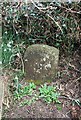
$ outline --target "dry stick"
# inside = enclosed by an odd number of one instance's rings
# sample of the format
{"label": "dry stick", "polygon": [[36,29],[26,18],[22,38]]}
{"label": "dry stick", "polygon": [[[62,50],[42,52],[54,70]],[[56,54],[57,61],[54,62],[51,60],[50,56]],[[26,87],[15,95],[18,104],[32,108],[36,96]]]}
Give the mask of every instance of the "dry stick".
{"label": "dry stick", "polygon": [[63,95],[58,98],[62,98],[67,99],[73,101],[77,99],[75,99],[67,96],[63,96]]}
{"label": "dry stick", "polygon": [[[72,12],[70,13],[74,13],[81,14],[81,11],[78,11],[78,12],[71,9],[65,8],[67,7],[59,6],[60,7],[66,10],[67,11]],[[50,7],[42,8],[38,7],[33,0],[30,1],[34,4],[35,8],[36,7],[40,10],[45,10],[50,8]],[[51,5],[51,9],[53,8]]]}
{"label": "dry stick", "polygon": [[76,82],[81,79],[81,75],[80,77],[72,81],[72,83]]}
{"label": "dry stick", "polygon": [[52,19],[54,23],[58,26],[61,32],[63,33],[62,29],[58,23],[59,22],[57,22],[52,18],[54,17],[51,17],[48,13],[47,16]]}
{"label": "dry stick", "polygon": [[70,12],[76,14],[74,13],[78,14],[81,14],[81,11],[77,11],[70,9],[67,8],[63,6],[58,6],[61,8],[65,9],[65,12],[69,11]]}
{"label": "dry stick", "polygon": [[70,86],[74,83],[75,83],[79,80],[81,79],[81,75],[79,78],[73,80],[70,84]]}
{"label": "dry stick", "polygon": [[49,8],[50,7],[41,8],[43,7],[38,7],[33,0],[31,0],[31,1],[35,7],[39,9],[40,10],[45,10]]}
{"label": "dry stick", "polygon": [[[41,6],[41,8],[37,6],[33,0],[30,1],[34,4],[35,8],[36,7],[40,10],[45,10],[51,8],[52,9],[54,7],[50,6],[47,6],[49,7],[43,8]],[[70,13],[74,13],[81,14],[81,11],[78,11],[78,12],[74,10],[66,8],[67,7],[59,6],[60,7],[66,10],[67,11],[72,12]]]}
{"label": "dry stick", "polygon": [[73,101],[71,102],[75,101],[75,103],[77,103],[81,108],[80,102],[81,104],[81,102],[77,100],[80,100],[77,98],[73,98],[69,96],[61,96],[58,98],[63,99],[63,98],[66,99]]}
{"label": "dry stick", "polygon": [[[63,35],[63,30],[62,29],[58,23],[59,22],[56,22],[53,18],[53,17],[48,14],[45,14],[57,25],[62,33]],[[40,10],[40,11],[45,12],[41,9],[47,9],[45,8],[41,8],[37,6],[33,0],[30,1],[34,4],[34,6]]]}

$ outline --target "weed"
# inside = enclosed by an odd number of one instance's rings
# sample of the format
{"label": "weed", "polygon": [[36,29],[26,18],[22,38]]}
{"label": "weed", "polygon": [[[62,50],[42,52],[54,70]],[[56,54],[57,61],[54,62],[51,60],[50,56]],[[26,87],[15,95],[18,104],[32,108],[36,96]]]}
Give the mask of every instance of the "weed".
{"label": "weed", "polygon": [[45,84],[38,88],[38,94],[36,90],[36,85],[33,83],[29,83],[29,85],[22,88],[23,87],[16,85],[18,86],[16,91],[14,93],[14,98],[15,100],[19,100],[24,97],[27,96],[31,97],[30,98],[30,100],[25,100],[20,103],[20,106],[26,105],[30,105],[31,104],[37,100],[42,99],[46,102],[49,103],[54,102],[58,104],[59,103],[61,102],[58,100],[58,98],[60,94],[57,93],[56,87],[52,86],[48,86]]}
{"label": "weed", "polygon": [[51,102],[60,103],[60,100],[59,102],[58,98],[60,94],[57,93],[56,88],[57,87],[52,86],[48,86],[45,84],[43,85],[41,85],[43,86],[39,88],[40,93],[39,94],[39,98],[43,98],[45,102],[50,103]]}
{"label": "weed", "polygon": [[56,108],[60,111],[62,110],[62,104],[56,104]]}
{"label": "weed", "polygon": [[29,100],[24,100],[23,103],[22,101],[20,105],[21,107],[25,105],[30,105],[36,101],[36,97],[33,97]]}
{"label": "weed", "polygon": [[13,35],[11,34],[8,35],[4,33],[2,39],[2,47],[1,45],[2,49],[2,58],[3,64],[6,64],[4,65],[9,64],[9,60],[11,55],[12,55],[12,51],[13,39]]}
{"label": "weed", "polygon": [[14,93],[14,98],[16,99],[20,99],[25,96],[27,95],[32,96],[33,91],[36,87],[34,83],[30,83],[29,85],[24,87],[24,88],[20,86],[21,87],[18,86],[16,91]]}

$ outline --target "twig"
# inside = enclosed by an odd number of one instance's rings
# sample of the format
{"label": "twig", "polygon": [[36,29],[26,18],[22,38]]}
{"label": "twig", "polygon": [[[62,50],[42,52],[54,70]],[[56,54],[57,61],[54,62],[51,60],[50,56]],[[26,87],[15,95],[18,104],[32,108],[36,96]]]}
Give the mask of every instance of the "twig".
{"label": "twig", "polygon": [[[58,23],[58,22],[55,21],[52,16],[51,16],[47,13],[46,15],[57,25],[62,33],[63,35],[63,33],[62,29]],[[31,1],[37,9],[43,12],[45,12],[42,10],[47,8],[42,8],[37,6],[33,0],[31,0]]]}
{"label": "twig", "polygon": [[63,35],[63,30],[62,29],[58,23],[59,22],[57,22],[52,18],[54,17],[51,17],[48,13],[47,15],[52,21],[53,19],[53,21],[59,28]]}
{"label": "twig", "polygon": [[68,100],[74,101],[76,99],[66,96],[61,96],[58,98],[70,99]]}
{"label": "twig", "polygon": [[81,14],[81,11],[77,11],[70,9],[67,8],[63,6],[57,6],[66,10],[65,11],[65,12],[70,11],[68,12],[79,14]]}
{"label": "twig", "polygon": [[70,9],[66,9],[66,11],[68,11],[72,13],[74,13],[81,14],[81,11],[78,12]]}
{"label": "twig", "polygon": [[76,101],[77,99],[76,98],[72,98],[68,96],[62,96],[64,95],[58,97],[61,98],[68,99],[72,101]]}
{"label": "twig", "polygon": [[51,8],[49,6],[44,8],[42,7],[38,7],[33,0],[31,0],[31,1],[35,7],[39,9],[40,10],[45,10]]}
{"label": "twig", "polygon": [[73,67],[73,70],[81,73],[81,71],[76,68],[75,67],[75,66],[69,63],[69,65],[72,69]]}
{"label": "twig", "polygon": [[8,96],[6,102],[3,101],[3,105],[7,106],[8,109],[9,107],[9,99]]}
{"label": "twig", "polygon": [[79,78],[72,80],[72,81],[69,86],[70,86],[74,83],[75,83],[79,80],[81,79],[81,75]]}
{"label": "twig", "polygon": [[81,75],[80,77],[72,81],[72,83],[76,82],[81,79]]}

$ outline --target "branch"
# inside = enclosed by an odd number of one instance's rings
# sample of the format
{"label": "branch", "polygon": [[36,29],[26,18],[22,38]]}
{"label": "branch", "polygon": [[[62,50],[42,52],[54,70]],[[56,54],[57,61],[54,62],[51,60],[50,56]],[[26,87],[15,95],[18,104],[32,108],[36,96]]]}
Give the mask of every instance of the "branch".
{"label": "branch", "polygon": [[[63,35],[63,30],[62,29],[58,23],[58,22],[55,21],[54,18],[47,13],[46,15],[57,25],[55,26],[59,26],[58,27],[62,33]],[[33,3],[33,4],[39,11],[44,12],[43,10],[47,9],[47,7],[45,8],[38,7],[33,0],[30,1]]]}
{"label": "branch", "polygon": [[76,82],[81,79],[81,75],[80,77],[72,81],[72,83]]}

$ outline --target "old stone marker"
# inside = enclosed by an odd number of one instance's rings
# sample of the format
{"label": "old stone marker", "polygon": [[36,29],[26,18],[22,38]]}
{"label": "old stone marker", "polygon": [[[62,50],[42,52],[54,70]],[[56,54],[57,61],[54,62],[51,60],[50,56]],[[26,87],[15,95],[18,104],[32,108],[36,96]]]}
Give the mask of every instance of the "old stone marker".
{"label": "old stone marker", "polygon": [[50,80],[54,80],[57,70],[59,55],[59,50],[57,48],[46,45],[40,44],[33,44],[35,45],[30,45],[27,49],[24,56],[24,63],[26,80],[31,81],[31,80],[35,81],[39,80],[37,81],[42,81],[42,82]]}

